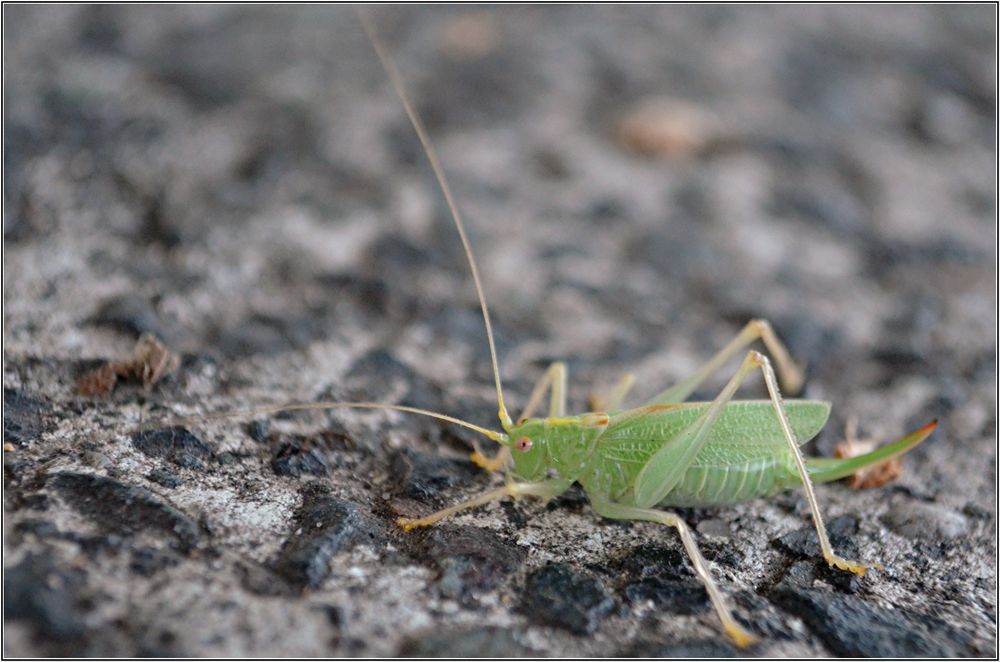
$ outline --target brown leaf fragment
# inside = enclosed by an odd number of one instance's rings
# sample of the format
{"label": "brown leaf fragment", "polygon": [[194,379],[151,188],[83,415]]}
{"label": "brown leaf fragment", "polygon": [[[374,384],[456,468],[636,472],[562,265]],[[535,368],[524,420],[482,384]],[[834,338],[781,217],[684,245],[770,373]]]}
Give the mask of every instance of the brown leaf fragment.
{"label": "brown leaf fragment", "polygon": [[135,348],[132,367],[134,376],[142,379],[144,387],[148,390],[157,382],[174,371],[179,365],[179,357],[154,336],[150,334],[143,334],[139,339]]}
{"label": "brown leaf fragment", "polygon": [[179,367],[179,357],[157,338],[150,334],[143,334],[136,343],[132,358],[124,361],[115,361],[109,362],[81,376],[77,383],[77,392],[84,396],[105,395],[113,390],[119,378],[141,380],[145,389],[149,390],[152,386]]}
{"label": "brown leaf fragment", "polygon": [[[894,458],[884,462],[861,470],[853,474],[846,479],[848,487],[855,489],[867,489],[879,487],[893,481],[901,475],[901,462],[899,458]],[[879,446],[879,442],[874,439],[859,440],[856,436],[857,426],[856,417],[848,420],[845,433],[845,440],[836,446],[834,450],[834,456],[838,458],[846,458],[855,457],[870,452]]]}
{"label": "brown leaf fragment", "polygon": [[104,395],[112,391],[118,379],[114,364],[108,363],[88,372],[79,378],[77,384],[77,393],[86,396]]}

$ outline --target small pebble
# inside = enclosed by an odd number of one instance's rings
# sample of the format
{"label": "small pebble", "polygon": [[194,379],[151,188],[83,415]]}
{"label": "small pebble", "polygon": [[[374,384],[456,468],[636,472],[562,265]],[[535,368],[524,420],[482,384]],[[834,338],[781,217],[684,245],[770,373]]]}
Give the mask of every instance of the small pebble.
{"label": "small pebble", "polygon": [[898,502],[884,517],[885,524],[896,533],[912,540],[954,539],[967,534],[969,530],[968,518],[961,513],[939,504]]}

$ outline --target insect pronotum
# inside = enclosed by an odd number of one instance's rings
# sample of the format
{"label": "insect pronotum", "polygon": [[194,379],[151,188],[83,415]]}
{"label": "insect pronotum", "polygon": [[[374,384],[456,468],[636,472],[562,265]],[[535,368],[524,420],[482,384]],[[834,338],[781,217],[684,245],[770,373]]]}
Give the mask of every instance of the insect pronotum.
{"label": "insect pronotum", "polygon": [[[481,308],[491,360],[502,431],[496,431],[444,414],[418,408],[372,402],[315,402],[255,409],[254,414],[311,409],[353,408],[390,410],[427,416],[471,429],[502,446],[491,458],[477,448],[470,459],[488,471],[504,471],[505,485],[420,518],[398,517],[397,524],[406,531],[428,526],[456,513],[506,497],[556,497],[578,482],[586,492],[596,513],[608,518],[659,523],[675,528],[726,632],[739,647],[749,646],[758,638],[738,623],[717,586],[688,526],[678,515],[656,506],[704,506],[742,502],[800,485],[805,492],[824,559],[833,567],[862,575],[872,566],[838,556],[831,547],[812,484],[837,480],[899,456],[923,441],[936,426],[936,420],[897,441],[863,455],[849,458],[804,458],[798,446],[820,432],[831,410],[828,402],[781,398],[779,384],[793,394],[802,386],[802,373],[766,319],[753,319],[722,349],[691,376],[635,408],[624,408],[623,403],[635,380],[628,374],[601,400],[600,410],[569,416],[566,411],[567,370],[563,363],[553,363],[535,385],[519,418],[513,420],[505,403],[488,307],[465,228],[442,167],[420,119],[414,111],[398,71],[367,16],[358,10],[359,18],[422,145],[442,191],[465,252]],[[743,361],[713,401],[690,402],[686,399],[726,362],[745,351]],[[762,371],[769,398],[764,400],[734,400],[737,389],[755,371]],[[547,392],[549,396],[547,416],[535,416]],[[768,354],[748,348],[760,340]]]}

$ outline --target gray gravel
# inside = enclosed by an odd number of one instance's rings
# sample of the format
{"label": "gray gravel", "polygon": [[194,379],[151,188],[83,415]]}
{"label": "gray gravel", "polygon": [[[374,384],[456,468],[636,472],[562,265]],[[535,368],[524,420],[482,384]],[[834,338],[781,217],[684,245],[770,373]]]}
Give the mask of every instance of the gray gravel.
{"label": "gray gravel", "polygon": [[[551,502],[496,503],[422,532],[403,535],[392,518],[427,513],[498,482],[467,464],[470,434],[423,418],[341,411],[214,421],[136,432],[140,423],[197,413],[322,398],[365,399],[429,407],[491,426],[496,406],[479,313],[455,232],[412,131],[351,11],[332,7],[4,6],[4,655],[421,655],[733,655],[673,532],[655,525],[601,521],[576,489]],[[741,621],[765,639],[750,655],[996,656],[996,7],[981,6],[392,8],[374,14],[444,161],[465,214],[491,303],[508,399],[521,404],[549,360],[569,362],[572,407],[583,410],[591,386],[608,388],[625,369],[637,373],[636,403],[689,374],[753,317],[768,317],[809,373],[805,396],[833,401],[831,421],[809,452],[828,456],[854,416],[863,436],[889,441],[936,417],[942,422],[932,439],[905,457],[901,479],[878,490],[854,491],[839,483],[817,489],[837,548],[886,566],[860,579],[831,571],[819,560],[803,497],[795,492],[726,509],[683,511]],[[141,333],[153,333],[180,355],[180,368],[150,389],[126,380],[105,396],[78,396],[76,380],[104,362],[128,359]],[[726,377],[721,373],[698,397],[711,397]],[[763,387],[754,379],[743,392],[760,398]]]}

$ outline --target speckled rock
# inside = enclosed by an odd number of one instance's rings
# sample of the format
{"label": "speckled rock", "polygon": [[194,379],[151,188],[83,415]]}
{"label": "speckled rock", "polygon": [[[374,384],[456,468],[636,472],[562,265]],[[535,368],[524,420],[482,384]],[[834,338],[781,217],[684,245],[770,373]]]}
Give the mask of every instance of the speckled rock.
{"label": "speckled rock", "polygon": [[172,538],[181,551],[190,551],[201,539],[201,531],[197,523],[191,518],[144,488],[126,484],[113,479],[96,475],[67,472],[60,472],[51,477],[49,483],[69,507],[85,516],[112,535],[134,535],[140,532],[151,531]]}
{"label": "speckled rock", "polygon": [[195,469],[204,469],[204,461],[211,456],[211,449],[189,431],[180,427],[172,427],[156,430],[150,430],[135,433],[132,437],[132,442],[136,449],[148,456],[158,458],[163,458],[180,467]]}
{"label": "speckled rock", "polygon": [[599,580],[581,573],[566,564],[551,564],[533,573],[528,578],[523,598],[523,610],[531,621],[559,627],[580,635],[592,633],[600,623],[616,606],[615,601]]}
{"label": "speckled rock", "polygon": [[968,534],[970,528],[968,518],[961,512],[936,504],[899,502],[883,519],[889,527],[899,534],[913,540],[930,540],[939,539],[950,540],[959,539]]}
{"label": "speckled rock", "polygon": [[500,536],[487,529],[472,527],[457,527],[445,525],[428,531],[415,542],[419,549],[418,558],[426,559],[440,571],[438,587],[444,597],[468,600],[473,592],[479,593],[499,587],[505,578],[521,571],[527,553],[505,536]]}
{"label": "speckled rock", "polygon": [[[489,653],[565,657],[734,654],[672,528],[649,523],[604,521],[578,487],[549,502],[503,501],[458,514],[434,530],[403,533],[395,518],[424,515],[503,484],[466,461],[478,433],[421,416],[342,409],[205,420],[170,429],[177,417],[328,398],[424,406],[496,430],[497,399],[478,305],[460,243],[423,152],[352,10],[340,6],[138,5],[4,5],[4,295],[3,299],[5,656],[334,657]],[[889,442],[937,417],[939,429],[904,458],[897,482],[872,491],[820,485],[816,494],[838,552],[886,566],[861,578],[829,569],[818,554],[805,498],[795,491],[731,507],[681,510],[738,618],[763,638],[751,655],[798,659],[843,654],[996,656],[996,9],[988,5],[547,6],[394,6],[369,9],[434,142],[464,218],[490,306],[506,400],[516,416],[550,361],[566,361],[572,412],[628,372],[635,373],[634,405],[691,374],[754,317],[768,318],[808,375],[802,396],[832,402],[831,420],[806,453],[830,456],[853,418],[861,436]],[[128,356],[142,332],[155,332],[181,360],[178,369],[149,388],[127,382],[106,396],[80,396],[75,381],[90,368]],[[735,368],[735,359],[697,389],[696,398],[713,398]],[[742,385],[738,397],[765,397],[759,374]]]}
{"label": "speckled rock", "polygon": [[364,542],[369,544],[383,540],[385,535],[383,528],[372,518],[363,514],[355,504],[330,496],[326,488],[317,484],[312,484],[303,489],[303,502],[295,515],[296,528],[285,542],[272,564],[272,568],[295,589],[318,588],[330,573],[330,562],[333,556],[353,543]]}
{"label": "speckled rock", "polygon": [[[809,574],[793,570],[772,594],[777,604],[804,620],[816,635],[836,654],[851,657],[951,657],[976,653],[967,648],[969,641],[962,634],[938,628],[929,620],[915,620],[897,612],[874,606],[857,597],[839,594],[813,586],[796,585],[798,579]],[[950,637],[958,636],[958,641],[950,641]]]}

